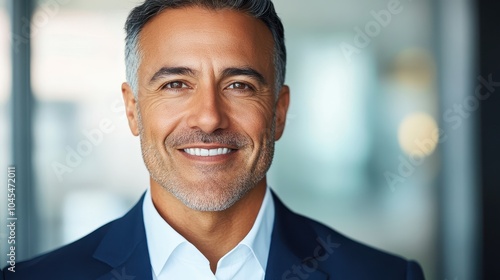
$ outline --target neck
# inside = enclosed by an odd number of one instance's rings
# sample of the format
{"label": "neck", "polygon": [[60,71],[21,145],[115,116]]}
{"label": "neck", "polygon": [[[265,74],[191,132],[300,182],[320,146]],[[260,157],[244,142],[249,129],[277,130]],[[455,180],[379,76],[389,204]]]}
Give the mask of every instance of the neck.
{"label": "neck", "polygon": [[191,243],[209,260],[211,269],[215,273],[216,267],[219,260],[239,243],[248,233],[251,229],[255,221],[261,206],[266,190],[266,181],[265,178],[231,207],[223,211],[207,212],[197,211],[189,208],[153,180],[151,180],[151,194],[154,206],[165,221],[175,230]]}

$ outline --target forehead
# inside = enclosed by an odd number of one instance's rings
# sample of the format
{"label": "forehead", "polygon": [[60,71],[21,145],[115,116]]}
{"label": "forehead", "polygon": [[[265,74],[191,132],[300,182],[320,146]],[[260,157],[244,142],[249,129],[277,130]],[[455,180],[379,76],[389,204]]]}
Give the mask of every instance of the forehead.
{"label": "forehead", "polygon": [[273,67],[273,37],[267,26],[260,20],[241,12],[227,9],[213,10],[194,6],[185,8],[169,9],[162,12],[149,21],[142,30],[139,37],[139,46],[142,56],[141,68],[146,67],[162,67],[166,64],[187,66],[196,68],[203,63],[221,67],[225,64],[236,66],[244,65],[263,68]]}

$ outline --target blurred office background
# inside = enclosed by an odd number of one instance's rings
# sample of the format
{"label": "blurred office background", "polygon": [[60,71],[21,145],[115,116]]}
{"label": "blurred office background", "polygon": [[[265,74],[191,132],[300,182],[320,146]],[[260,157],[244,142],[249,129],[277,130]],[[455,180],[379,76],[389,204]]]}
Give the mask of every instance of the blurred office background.
{"label": "blurred office background", "polygon": [[[499,182],[492,163],[498,154],[498,98],[495,89],[500,81],[498,43],[494,26],[500,24],[494,13],[499,4],[468,0],[352,0],[273,0],[285,26],[288,52],[287,82],[293,92],[285,136],[278,142],[275,159],[269,175],[269,184],[293,210],[318,220],[349,236],[373,246],[421,262],[427,279],[500,279],[494,263],[499,263],[497,204]],[[142,161],[138,139],[128,131],[119,85],[126,79],[123,58],[124,22],[129,11],[139,0],[0,0],[0,165],[3,171],[12,164],[17,167],[18,260],[27,258],[76,240],[101,225],[124,214],[138,199],[148,185],[148,175]],[[0,221],[5,225],[7,214],[6,191],[0,191]],[[7,229],[2,226],[0,263],[6,264]]]}

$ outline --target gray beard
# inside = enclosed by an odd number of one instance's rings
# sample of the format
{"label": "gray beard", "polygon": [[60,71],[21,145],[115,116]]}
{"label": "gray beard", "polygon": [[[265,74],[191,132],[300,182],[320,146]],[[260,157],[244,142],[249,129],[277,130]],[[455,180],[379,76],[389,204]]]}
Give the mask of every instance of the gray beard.
{"label": "gray beard", "polygon": [[[143,159],[152,179],[175,197],[190,209],[198,211],[222,211],[228,209],[243,197],[259,183],[265,176],[270,167],[274,153],[274,147],[275,117],[274,117],[271,129],[253,169],[251,170],[245,170],[237,177],[233,178],[229,181],[222,181],[211,175],[217,172],[223,172],[218,166],[211,166],[197,167],[201,173],[207,175],[204,179],[194,183],[190,183],[179,176],[180,172],[174,167],[166,165],[153,143],[149,143],[145,141],[141,115],[138,107],[138,126],[140,134],[142,154]],[[238,134],[222,132],[223,133],[209,134],[199,131],[190,131],[177,136],[169,136],[165,141],[164,146],[177,146],[190,143],[199,142],[207,143],[214,142],[224,144],[229,144],[236,147],[243,147],[249,143],[249,140]]]}

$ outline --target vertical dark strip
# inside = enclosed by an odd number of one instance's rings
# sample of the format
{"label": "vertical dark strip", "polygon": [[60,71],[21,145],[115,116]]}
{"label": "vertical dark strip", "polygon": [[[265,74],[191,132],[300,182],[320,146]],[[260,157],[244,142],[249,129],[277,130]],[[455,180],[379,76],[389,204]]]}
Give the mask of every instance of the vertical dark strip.
{"label": "vertical dark strip", "polygon": [[36,224],[33,176],[32,151],[32,115],[34,107],[31,86],[31,71],[30,66],[31,48],[30,50],[31,38],[30,23],[33,10],[33,0],[10,0],[12,36],[12,84],[11,107],[12,164],[16,167],[16,215],[18,219],[16,222],[16,261],[22,260],[31,257],[37,246],[37,229]]}
{"label": "vertical dark strip", "polygon": [[[483,255],[482,253],[484,279],[500,279],[500,159],[500,86],[493,84],[491,94],[487,101],[482,103],[481,112],[481,149],[482,200],[483,220]],[[480,0],[479,5],[480,45],[480,64],[481,72],[486,80],[491,74],[491,80],[495,83],[500,82],[500,2],[496,1]],[[483,93],[487,92],[486,86],[483,86]]]}

